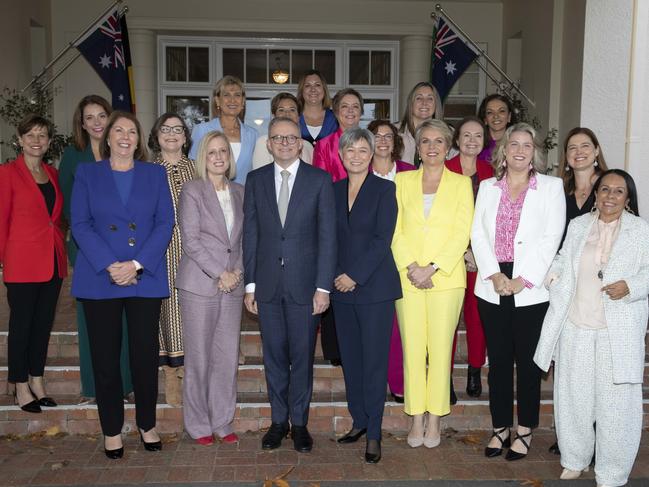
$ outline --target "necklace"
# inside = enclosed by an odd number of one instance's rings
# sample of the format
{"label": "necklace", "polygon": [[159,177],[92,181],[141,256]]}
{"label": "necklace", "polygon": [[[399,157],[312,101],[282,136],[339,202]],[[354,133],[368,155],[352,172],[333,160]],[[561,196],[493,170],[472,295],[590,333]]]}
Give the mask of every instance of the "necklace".
{"label": "necklace", "polygon": [[[596,212],[595,217],[596,218],[595,225],[597,225],[597,249],[596,251],[599,268],[596,276],[601,280],[603,280],[603,272],[607,266],[612,248],[618,234],[621,222],[621,217],[616,220],[615,225],[611,230],[609,230],[610,226],[599,220],[598,212]],[[603,225],[605,229],[604,235],[602,237],[601,229]]]}

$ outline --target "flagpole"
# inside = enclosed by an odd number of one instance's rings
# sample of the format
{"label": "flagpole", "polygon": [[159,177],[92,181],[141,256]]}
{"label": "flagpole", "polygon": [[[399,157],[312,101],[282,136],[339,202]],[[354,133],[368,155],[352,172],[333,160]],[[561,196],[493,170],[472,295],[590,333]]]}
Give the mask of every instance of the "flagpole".
{"label": "flagpole", "polygon": [[[60,70],[54,75],[45,83],[42,86],[43,89],[47,88],[51,84],[64,72],[66,71],[68,67],[74,63],[81,55],[81,54],[78,50],[77,53],[65,64],[61,70]],[[118,15],[120,17],[124,15],[128,12],[128,6],[124,6]],[[120,1],[115,3],[120,3],[124,0],[118,0]],[[92,26],[96,25],[96,21]]]}
{"label": "flagpole", "polygon": [[[109,7],[88,26],[83,32],[72,41],[51,61],[36,75],[32,79],[21,91],[21,93],[28,89],[32,84],[36,82],[57,62],[72,48],[76,47],[76,43],[92,29],[96,26],[96,24],[112,10],[123,2],[123,0],[117,0]],[[71,63],[66,64],[64,69],[68,67]]]}
{"label": "flagpole", "polygon": [[[491,59],[488,55],[469,35],[448,15],[440,4],[436,4],[435,9],[456,29],[461,33],[464,37],[485,59],[489,63],[498,71],[501,76],[505,78],[514,89],[529,102],[532,107],[536,106],[534,101],[532,101],[500,67],[500,66]],[[494,80],[494,79],[488,72],[486,67],[476,62],[496,84],[500,85],[501,83]],[[434,11],[430,16],[434,18],[438,15]]]}

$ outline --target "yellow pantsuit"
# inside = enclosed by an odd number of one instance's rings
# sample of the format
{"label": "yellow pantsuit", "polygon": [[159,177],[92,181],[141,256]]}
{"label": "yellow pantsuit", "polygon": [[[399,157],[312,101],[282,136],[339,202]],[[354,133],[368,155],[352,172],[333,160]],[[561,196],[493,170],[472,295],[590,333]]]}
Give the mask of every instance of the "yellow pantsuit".
{"label": "yellow pantsuit", "polygon": [[[404,356],[405,412],[411,416],[427,412],[440,416],[450,413],[449,388],[452,343],[462,304],[466,285],[466,273],[463,256],[468,246],[473,213],[473,193],[470,178],[451,172],[445,168],[428,218],[424,214],[422,183],[423,167],[418,170],[399,173],[395,179],[398,208],[398,216],[392,246],[392,250],[400,275],[404,298],[396,302]],[[414,262],[422,267],[434,263],[440,268],[432,277],[434,287],[429,290],[420,290],[413,286],[407,276],[407,267]]]}

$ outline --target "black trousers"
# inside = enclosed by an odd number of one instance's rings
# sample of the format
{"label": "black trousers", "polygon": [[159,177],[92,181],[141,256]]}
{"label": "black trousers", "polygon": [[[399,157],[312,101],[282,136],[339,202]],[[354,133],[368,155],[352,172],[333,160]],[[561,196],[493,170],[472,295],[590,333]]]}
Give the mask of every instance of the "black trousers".
{"label": "black trousers", "polygon": [[341,361],[341,354],[339,348],[337,336],[334,312],[331,306],[321,315],[320,325],[321,345],[324,360],[334,360]]}
{"label": "black trousers", "polygon": [[62,283],[55,264],[53,276],[48,282],[34,283],[5,283],[7,290],[7,299],[10,308],[8,342],[8,382],[27,382],[29,376],[38,377],[43,376],[46,360],[50,334],[55,316],[56,306]]}
{"label": "black trousers", "polygon": [[[494,304],[478,298],[478,309],[484,328],[489,360],[489,370],[488,377],[490,410],[494,429],[513,426],[513,412],[514,386],[513,382],[514,364],[516,364],[516,384],[518,425],[531,428],[538,426],[539,420],[541,376],[542,372],[533,361],[543,322],[549,303],[547,302],[526,306],[515,307],[514,296],[500,296],[500,304]],[[501,271],[511,278],[513,263],[500,263]]]}
{"label": "black trousers", "polygon": [[136,406],[136,422],[138,427],[147,432],[156,425],[156,407],[158,391],[158,357],[159,349],[158,334],[161,303],[161,298],[149,298],[131,297],[100,300],[81,299],[86,317],[95,384],[97,404],[102,431],[107,436],[115,436],[121,432],[124,420],[123,392],[120,368],[120,359],[122,336],[122,315],[125,310],[127,325],[130,363]]}
{"label": "black trousers", "polygon": [[381,440],[381,428],[385,404],[389,349],[395,308],[393,300],[370,304],[352,304],[332,302],[337,322],[341,325],[337,329],[341,354],[348,407],[353,420],[353,428],[360,429],[367,428],[367,439]]}

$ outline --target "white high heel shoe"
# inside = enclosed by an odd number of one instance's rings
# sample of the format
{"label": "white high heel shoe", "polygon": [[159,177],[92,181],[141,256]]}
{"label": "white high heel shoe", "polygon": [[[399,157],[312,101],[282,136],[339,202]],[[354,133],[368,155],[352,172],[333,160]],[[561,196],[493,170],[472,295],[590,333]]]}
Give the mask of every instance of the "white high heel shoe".
{"label": "white high heel shoe", "polygon": [[587,467],[583,470],[572,470],[565,468],[563,470],[560,476],[561,481],[562,480],[574,480],[579,478],[583,472],[588,472],[589,468],[590,467]]}

